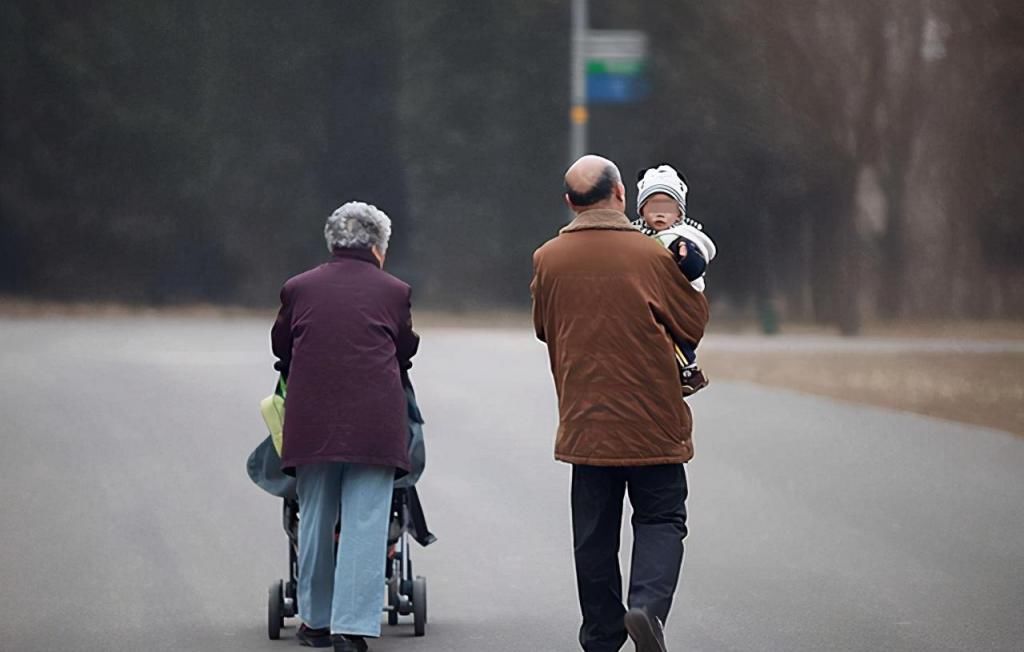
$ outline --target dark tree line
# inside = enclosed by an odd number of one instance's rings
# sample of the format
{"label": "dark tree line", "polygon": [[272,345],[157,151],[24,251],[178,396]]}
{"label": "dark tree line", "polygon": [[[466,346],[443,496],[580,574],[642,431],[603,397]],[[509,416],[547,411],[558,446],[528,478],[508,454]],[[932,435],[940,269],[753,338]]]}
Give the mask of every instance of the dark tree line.
{"label": "dark tree line", "polygon": [[[1,213],[4,229],[2,290],[15,294],[72,299],[108,299],[160,303],[196,301],[270,303],[283,276],[316,260],[325,249],[318,232],[326,215],[346,198],[359,197],[404,215],[407,197],[397,138],[398,38],[394,12],[380,3],[320,3],[301,10],[278,2],[87,3],[32,1],[5,4],[1,40],[4,45]],[[408,243],[396,238],[396,253]]]}
{"label": "dark tree line", "polygon": [[[389,266],[414,284],[420,304],[461,309],[526,305],[531,251],[564,223],[560,177],[567,164],[569,3],[552,0],[461,2],[90,2],[12,0],[0,5],[0,293],[17,296],[171,304],[200,301],[270,305],[283,278],[324,258],[321,224],[332,208],[353,197],[378,204],[396,221]],[[619,161],[627,179],[642,165],[670,160],[684,170],[691,183],[690,210],[719,241],[721,254],[710,272],[709,294],[721,314],[773,310],[791,318],[834,323],[853,333],[864,318],[945,317],[1024,317],[1023,127],[1019,120],[1024,92],[1024,9],[1011,0],[799,1],[794,2],[649,0],[631,3],[591,0],[592,27],[644,29],[651,38],[650,96],[638,104],[592,107],[590,148]]]}

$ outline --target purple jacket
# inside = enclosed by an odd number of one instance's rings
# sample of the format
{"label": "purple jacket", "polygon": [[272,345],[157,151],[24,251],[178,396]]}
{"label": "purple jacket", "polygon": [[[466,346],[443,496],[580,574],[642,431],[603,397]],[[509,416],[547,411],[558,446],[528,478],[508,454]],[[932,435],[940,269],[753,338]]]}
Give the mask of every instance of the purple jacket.
{"label": "purple jacket", "polygon": [[411,328],[410,286],[380,269],[371,251],[363,249],[337,250],[328,262],[288,280],[281,290],[281,308],[271,333],[273,354],[280,360],[274,365],[288,380],[281,466],[288,471],[298,465],[327,462],[345,462],[394,467],[409,471],[407,410],[401,375],[418,348],[419,337]]}

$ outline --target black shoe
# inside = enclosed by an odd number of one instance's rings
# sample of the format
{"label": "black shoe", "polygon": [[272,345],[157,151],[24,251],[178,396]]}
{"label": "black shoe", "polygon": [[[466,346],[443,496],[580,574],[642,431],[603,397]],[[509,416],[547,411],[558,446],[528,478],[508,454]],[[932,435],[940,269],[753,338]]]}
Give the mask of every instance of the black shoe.
{"label": "black shoe", "polygon": [[329,628],[322,628],[316,629],[308,627],[306,624],[301,624],[296,633],[296,637],[299,641],[300,645],[318,648],[326,648],[332,646],[331,636]]}
{"label": "black shoe", "polygon": [[645,610],[638,608],[630,608],[624,616],[624,623],[630,637],[634,643],[636,652],[667,652],[662,625],[659,619],[648,615]]}
{"label": "black shoe", "polygon": [[367,652],[369,648],[365,640],[362,636],[347,635],[335,634],[330,637],[335,652]]}
{"label": "black shoe", "polygon": [[682,385],[682,392],[684,397],[690,396],[708,385],[708,381],[702,370],[695,364],[680,369],[680,377]]}

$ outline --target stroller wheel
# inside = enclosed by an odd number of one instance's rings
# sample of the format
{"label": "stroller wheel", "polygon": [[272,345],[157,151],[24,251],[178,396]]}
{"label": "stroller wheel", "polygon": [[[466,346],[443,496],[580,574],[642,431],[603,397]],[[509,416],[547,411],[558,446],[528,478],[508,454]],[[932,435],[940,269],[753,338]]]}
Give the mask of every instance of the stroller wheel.
{"label": "stroller wheel", "polygon": [[269,588],[268,595],[268,638],[272,640],[278,640],[280,637],[280,632],[283,625],[284,617],[283,581],[279,580],[272,583]]}
{"label": "stroller wheel", "polygon": [[417,577],[413,583],[413,601],[414,633],[416,637],[424,636],[427,622],[427,587],[426,578],[422,577]]}
{"label": "stroller wheel", "polygon": [[284,600],[283,617],[293,617],[297,615],[296,584],[294,581],[290,581],[284,584]]}
{"label": "stroller wheel", "polygon": [[387,603],[389,608],[387,612],[387,621],[389,626],[395,626],[398,624],[400,599],[398,593],[398,583],[399,581],[397,577],[394,577],[387,582]]}

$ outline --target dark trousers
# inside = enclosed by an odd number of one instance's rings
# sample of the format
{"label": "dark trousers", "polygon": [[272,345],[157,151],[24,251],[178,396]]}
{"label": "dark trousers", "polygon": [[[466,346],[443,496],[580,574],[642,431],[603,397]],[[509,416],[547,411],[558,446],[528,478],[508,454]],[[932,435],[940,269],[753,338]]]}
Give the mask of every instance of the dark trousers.
{"label": "dark trousers", "polygon": [[628,638],[623,621],[622,580],[618,557],[624,496],[627,491],[633,510],[632,524],[634,541],[631,561],[628,606],[642,608],[664,622],[667,618],[678,581],[684,553],[683,540],[687,533],[685,501],[687,494],[685,467],[681,464],[623,467],[573,466],[571,497],[575,562],[579,597],[583,619],[579,637],[582,648],[588,652],[618,651]]}
{"label": "dark trousers", "polygon": [[685,343],[678,345],[679,349],[683,356],[688,366],[696,362],[696,354],[695,347]]}

